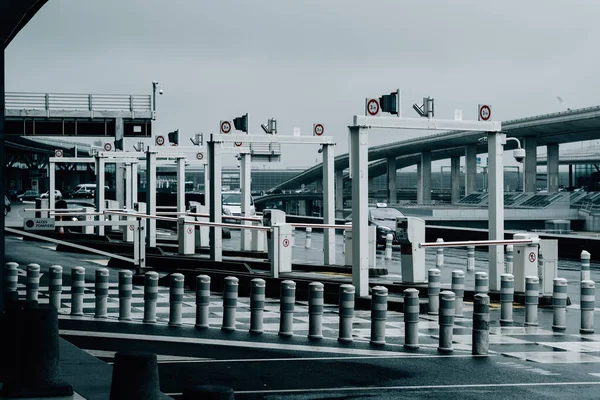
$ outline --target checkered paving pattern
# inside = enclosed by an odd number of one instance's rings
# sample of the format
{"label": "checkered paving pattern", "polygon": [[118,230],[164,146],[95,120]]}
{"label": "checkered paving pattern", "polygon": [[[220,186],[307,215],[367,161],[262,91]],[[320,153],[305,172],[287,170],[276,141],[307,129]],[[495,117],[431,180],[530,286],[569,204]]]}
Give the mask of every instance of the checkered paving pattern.
{"label": "checkered paving pattern", "polygon": [[[545,364],[586,363],[600,363],[600,335],[587,335],[553,332],[549,326],[529,327],[519,326],[501,327],[492,321],[489,338],[490,352],[498,353],[511,358]],[[455,318],[455,326],[453,330],[453,349],[470,353],[472,337],[472,304],[465,303],[464,308],[465,318]],[[419,343],[421,347],[437,348],[439,337],[438,316],[421,314],[419,324]],[[404,343],[404,329],[403,314],[389,310],[386,325],[386,343],[399,345]],[[355,341],[369,341],[371,331],[370,310],[355,310],[353,321],[353,337]],[[338,337],[339,317],[337,305],[325,305],[322,321],[322,332],[324,337],[334,339]],[[277,333],[279,329],[280,315],[278,299],[266,299],[264,312],[263,327],[265,332]],[[296,301],[293,320],[293,336],[302,337],[308,336],[308,303],[304,301]],[[195,293],[189,290],[185,292],[182,307],[182,325],[194,326],[196,316]],[[158,299],[156,308],[157,324],[167,324],[169,320],[169,288],[159,287]],[[212,293],[209,309],[209,325],[214,328],[221,327],[223,320],[222,298],[220,293]],[[236,330],[248,331],[250,327],[250,303],[248,298],[239,298],[236,313]],[[143,323],[143,287],[134,285],[131,311],[132,323]],[[86,283],[84,298],[84,317],[72,318],[94,318],[95,308],[94,283]],[[110,284],[108,303],[108,320],[117,321],[119,312],[118,289],[117,284]],[[60,318],[69,318],[71,295],[70,288],[65,286],[61,298]],[[49,303],[48,287],[40,286],[39,299],[40,304]],[[25,286],[20,283],[18,289],[20,298],[25,297]],[[515,309],[515,321],[523,320],[522,315],[518,316]],[[540,313],[551,313],[551,310],[540,310]]]}

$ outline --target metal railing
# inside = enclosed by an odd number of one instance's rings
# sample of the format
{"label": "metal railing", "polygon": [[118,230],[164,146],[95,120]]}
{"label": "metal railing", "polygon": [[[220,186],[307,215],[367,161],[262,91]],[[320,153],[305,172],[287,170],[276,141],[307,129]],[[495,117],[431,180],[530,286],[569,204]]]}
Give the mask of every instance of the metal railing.
{"label": "metal railing", "polygon": [[152,110],[151,95],[87,94],[48,93],[7,92],[5,97],[6,99],[6,109],[27,110],[44,110],[97,111],[123,111],[134,112],[141,111],[148,112]]}

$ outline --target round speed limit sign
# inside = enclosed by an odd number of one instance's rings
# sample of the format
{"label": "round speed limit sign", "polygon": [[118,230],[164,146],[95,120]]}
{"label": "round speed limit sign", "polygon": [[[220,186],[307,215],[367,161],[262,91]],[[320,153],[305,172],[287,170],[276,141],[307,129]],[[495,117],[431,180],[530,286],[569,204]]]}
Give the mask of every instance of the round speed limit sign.
{"label": "round speed limit sign", "polygon": [[322,136],[324,132],[324,126],[321,124],[315,124],[313,130],[314,134],[317,136]]}

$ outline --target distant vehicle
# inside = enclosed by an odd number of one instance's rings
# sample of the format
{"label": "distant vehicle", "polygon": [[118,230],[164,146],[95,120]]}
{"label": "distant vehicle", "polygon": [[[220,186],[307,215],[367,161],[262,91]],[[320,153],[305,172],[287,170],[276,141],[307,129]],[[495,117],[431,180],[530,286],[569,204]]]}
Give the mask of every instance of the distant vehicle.
{"label": "distant vehicle", "polygon": [[[55,189],[54,192],[55,200],[59,200],[62,199],[62,193],[58,190]],[[49,191],[46,192],[41,194],[40,197],[41,198],[49,198]]]}
{"label": "distant vehicle", "polygon": [[[70,192],[68,197],[73,199],[82,198],[94,198],[96,189],[96,184],[79,184]],[[105,190],[107,190],[109,186],[105,186]]]}
{"label": "distant vehicle", "polygon": [[[225,214],[236,216],[241,216],[241,211],[242,193],[235,191],[226,191],[222,193],[222,203]],[[256,215],[256,212],[252,196],[250,196],[250,205],[248,214],[245,216],[251,217]]]}
{"label": "distant vehicle", "polygon": [[[377,205],[368,207],[369,214],[368,215],[368,219],[369,225],[375,225],[377,230],[376,237],[376,242],[378,246],[385,246],[387,235],[391,233],[393,236],[393,244],[400,244],[396,236],[396,217],[404,217],[404,214],[395,208],[389,207],[384,203],[378,203]],[[346,224],[352,224],[352,213],[345,218]]]}
{"label": "distant vehicle", "polygon": [[4,196],[4,200],[5,204],[4,213],[5,217],[11,210],[11,203],[7,196]]}
{"label": "distant vehicle", "polygon": [[25,201],[33,201],[38,198],[40,197],[40,195],[39,191],[35,190],[27,190],[22,194],[17,196],[18,201],[22,202]]}

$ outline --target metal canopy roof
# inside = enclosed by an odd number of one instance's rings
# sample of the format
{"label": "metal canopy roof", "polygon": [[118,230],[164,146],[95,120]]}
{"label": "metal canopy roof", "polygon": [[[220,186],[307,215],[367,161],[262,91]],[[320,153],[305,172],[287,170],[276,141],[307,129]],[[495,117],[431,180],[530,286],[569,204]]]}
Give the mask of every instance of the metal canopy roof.
{"label": "metal canopy roof", "polygon": [[[502,129],[508,136],[523,139],[529,136],[536,136],[538,146],[556,143],[566,143],[600,139],[600,106],[592,107],[549,114],[506,121],[502,122]],[[424,151],[432,151],[432,161],[449,158],[453,156],[463,156],[465,146],[476,145],[478,153],[487,153],[487,143],[478,143],[478,139],[483,136],[484,132],[451,131],[429,135],[388,144],[371,147],[368,152],[368,161],[373,161],[396,157],[397,169],[416,164],[420,159],[420,153]],[[322,176],[322,164],[318,164],[275,188],[292,189],[303,183],[309,183],[318,179]],[[344,169],[349,167],[348,153],[335,157],[335,169]],[[374,176],[385,172],[385,162],[378,162],[369,169]],[[516,148],[515,141],[509,141],[505,146],[505,150],[510,150]]]}
{"label": "metal canopy roof", "polygon": [[31,19],[41,8],[48,0],[0,0],[0,41],[4,41],[4,48],[6,48],[18,33]]}

